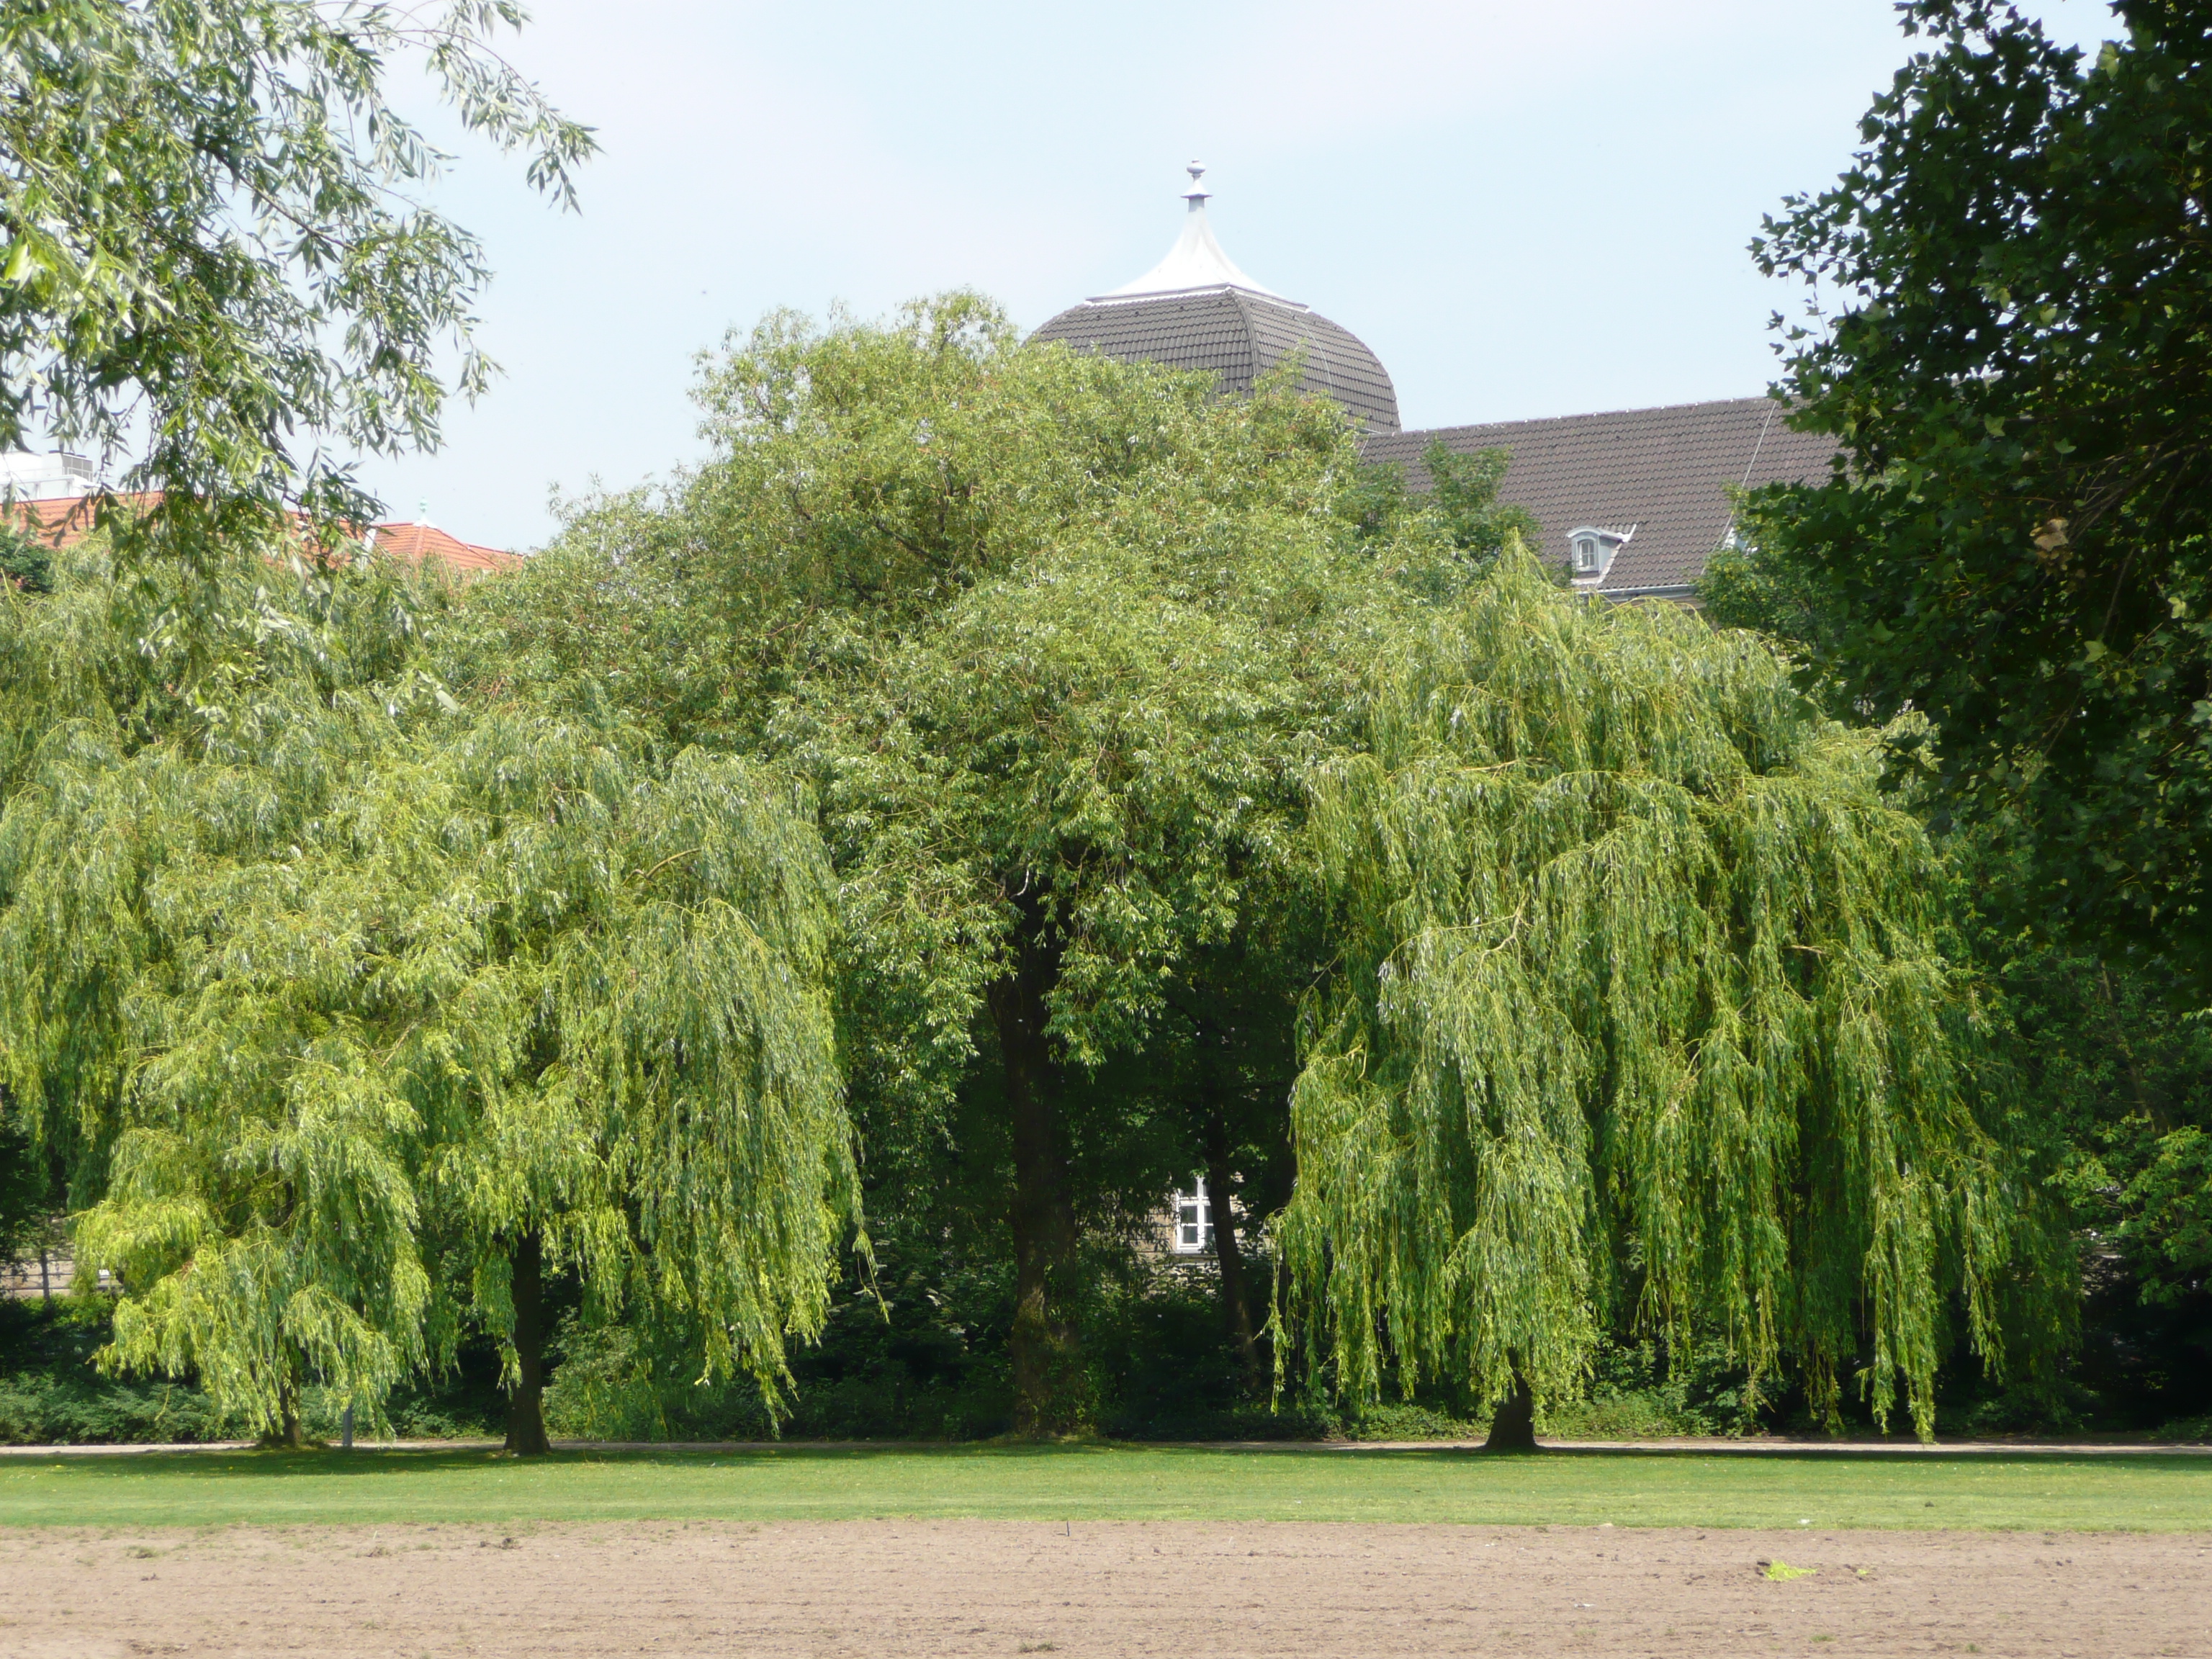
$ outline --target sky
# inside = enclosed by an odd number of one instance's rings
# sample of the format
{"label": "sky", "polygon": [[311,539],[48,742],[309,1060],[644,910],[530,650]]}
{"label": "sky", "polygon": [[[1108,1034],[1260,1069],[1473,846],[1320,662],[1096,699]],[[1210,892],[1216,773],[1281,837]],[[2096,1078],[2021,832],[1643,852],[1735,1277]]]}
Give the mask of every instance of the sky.
{"label": "sky", "polygon": [[[520,165],[455,132],[444,137],[459,158],[428,198],[483,239],[496,278],[480,298],[478,339],[504,370],[482,399],[451,410],[439,453],[368,464],[362,476],[398,519],[425,517],[465,539],[523,550],[542,544],[558,523],[553,501],[662,479],[704,454],[690,395],[700,355],[776,308],[883,316],[908,299],[963,285],[991,294],[1024,329],[1149,270],[1179,233],[1187,161],[1206,161],[1214,232],[1243,270],[1358,334],[1392,374],[1407,428],[1756,395],[1775,374],[1767,319],[1802,296],[1757,275],[1746,245],[1787,194],[1820,189],[1848,162],[1860,116],[1910,52],[1887,0],[1404,0],[1385,7],[1315,0],[1124,0],[1115,7],[866,0],[770,6],[730,0],[538,0],[531,26],[501,49],[568,114],[595,127],[602,151],[582,172],[580,212],[559,213],[526,190]],[[2115,31],[2098,0],[2031,0],[2055,35],[2088,45]]]}

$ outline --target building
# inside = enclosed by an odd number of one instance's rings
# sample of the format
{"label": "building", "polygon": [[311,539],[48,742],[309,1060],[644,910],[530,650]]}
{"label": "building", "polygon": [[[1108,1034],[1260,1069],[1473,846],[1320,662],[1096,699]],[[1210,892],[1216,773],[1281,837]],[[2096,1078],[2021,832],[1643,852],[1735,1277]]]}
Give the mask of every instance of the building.
{"label": "building", "polygon": [[0,1261],[0,1298],[50,1301],[56,1297],[69,1295],[74,1287],[75,1271],[73,1252],[65,1239],[52,1239],[40,1255],[15,1261]]}
{"label": "building", "polygon": [[1402,464],[1414,489],[1427,487],[1422,457],[1433,442],[1461,454],[1501,448],[1510,455],[1499,499],[1528,508],[1541,527],[1540,554],[1565,566],[1575,587],[1618,599],[1688,599],[1710,554],[1726,541],[1731,527],[1730,489],[1825,477],[1834,447],[1828,439],[1790,429],[1781,404],[1765,397],[1426,430],[1402,431],[1393,381],[1374,353],[1346,329],[1249,278],[1223,251],[1207,221],[1202,166],[1193,162],[1183,230],[1165,259],[1135,282],[1068,308],[1036,330],[1030,340],[1215,373],[1224,392],[1241,392],[1294,349],[1304,351],[1301,389],[1333,398],[1361,423],[1368,458]]}
{"label": "building", "polygon": [[463,541],[433,524],[424,515],[413,523],[386,522],[372,526],[364,543],[369,548],[418,567],[433,561],[462,578],[514,569],[522,562],[520,555]]}
{"label": "building", "polygon": [[1732,526],[1730,489],[1826,477],[1834,447],[1826,436],[1795,432],[1784,422],[1784,405],[1764,396],[1659,407],[1377,435],[1363,445],[1367,458],[1405,464],[1411,488],[1427,487],[1421,456],[1434,441],[1459,454],[1502,448],[1512,458],[1499,487],[1499,500],[1528,508],[1540,527],[1542,554],[1566,563],[1573,586],[1616,599],[1688,599],[1709,555],[1724,544]]}
{"label": "building", "polygon": [[[1160,1267],[1209,1273],[1216,1266],[1214,1202],[1204,1174],[1195,1171],[1148,1216],[1133,1242],[1139,1255]],[[1252,1218],[1237,1214],[1241,1249],[1249,1256],[1260,1248],[1260,1241],[1244,1230]]]}
{"label": "building", "polygon": [[1084,301],[1046,322],[1030,339],[1215,374],[1224,392],[1240,393],[1293,349],[1304,349],[1300,389],[1334,397],[1376,435],[1399,432],[1397,399],[1388,372],[1365,344],[1334,322],[1253,282],[1227,258],[1210,228],[1201,164],[1192,162],[1184,226],[1176,243],[1157,267],[1119,289]]}
{"label": "building", "polygon": [[86,458],[58,450],[46,454],[19,452],[0,454],[0,493],[9,500],[21,501],[60,501],[92,495],[98,486],[98,469]]}
{"label": "building", "polygon": [[[24,532],[56,549],[70,547],[92,532],[100,483],[98,467],[83,457],[56,450],[50,453],[0,453],[0,497],[12,510],[11,521]],[[520,556],[501,550],[465,542],[428,522],[426,510],[412,523],[392,521],[371,526],[362,539],[364,545],[419,567],[433,563],[462,580],[520,566]],[[150,503],[159,498],[150,493],[110,497],[128,506]]]}

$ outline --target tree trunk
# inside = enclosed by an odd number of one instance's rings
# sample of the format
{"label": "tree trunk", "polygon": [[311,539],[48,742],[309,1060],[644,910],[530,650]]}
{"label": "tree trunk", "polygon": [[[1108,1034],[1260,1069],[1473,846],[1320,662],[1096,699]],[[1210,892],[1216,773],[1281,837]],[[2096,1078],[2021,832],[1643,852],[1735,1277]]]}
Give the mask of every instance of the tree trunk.
{"label": "tree trunk", "polygon": [[296,1386],[288,1384],[283,1390],[280,1400],[280,1423],[276,1443],[283,1448],[295,1449],[301,1448],[305,1443],[299,1407],[299,1394]]}
{"label": "tree trunk", "polygon": [[1225,1334],[1237,1348],[1247,1389],[1257,1389],[1261,1379],[1243,1260],[1232,1198],[1234,1178],[1230,1167],[1226,1128],[1218,1110],[1210,1112],[1207,1127],[1207,1166],[1206,1178],[1211,1206],[1221,1309]]}
{"label": "tree trunk", "polygon": [[1046,1032],[1046,994],[1057,975],[1057,952],[1045,939],[1041,917],[1025,913],[1012,972],[990,988],[988,999],[1001,1053],[1015,1169],[1011,1216],[1017,1271],[1017,1301],[1011,1340],[1017,1433],[1033,1436],[1066,1434],[1082,1427],[1085,1413],[1073,1304],[1077,1237],[1056,1113],[1056,1077]]}
{"label": "tree trunk", "polygon": [[510,1399],[505,1449],[519,1455],[543,1455],[550,1449],[543,1415],[544,1368],[543,1288],[543,1253],[541,1235],[535,1229],[522,1235],[511,1258],[511,1296],[514,1316],[512,1339],[517,1358],[518,1380]]}
{"label": "tree trunk", "polygon": [[1539,1449],[1534,1431],[1533,1395],[1528,1382],[1516,1364],[1514,1369],[1512,1391],[1497,1404],[1485,1449],[1492,1451],[1527,1451]]}
{"label": "tree trunk", "polygon": [[296,1356],[289,1352],[289,1344],[285,1345],[286,1372],[278,1383],[278,1422],[276,1427],[259,1442],[264,1446],[294,1450],[304,1447],[305,1440],[300,1413],[301,1387],[300,1365]]}
{"label": "tree trunk", "polygon": [[2123,1059],[2137,1106],[2161,1134],[2172,1127],[2162,1102],[2154,1102],[2143,1078],[2136,1053],[2119,1011],[2108,966],[2100,962],[2099,965],[2102,994],[2116,1048]]}

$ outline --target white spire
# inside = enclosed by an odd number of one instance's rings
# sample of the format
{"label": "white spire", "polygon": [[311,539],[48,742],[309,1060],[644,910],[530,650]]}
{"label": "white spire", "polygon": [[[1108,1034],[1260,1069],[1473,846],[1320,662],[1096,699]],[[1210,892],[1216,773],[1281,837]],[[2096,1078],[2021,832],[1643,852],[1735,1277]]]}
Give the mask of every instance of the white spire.
{"label": "white spire", "polygon": [[1193,186],[1183,194],[1189,205],[1181,236],[1164,258],[1153,269],[1134,281],[1103,295],[1093,296],[1094,302],[1233,287],[1279,300],[1282,297],[1252,280],[1231,261],[1212,233],[1205,210],[1209,194],[1200,181],[1206,167],[1194,160],[1188,167]]}

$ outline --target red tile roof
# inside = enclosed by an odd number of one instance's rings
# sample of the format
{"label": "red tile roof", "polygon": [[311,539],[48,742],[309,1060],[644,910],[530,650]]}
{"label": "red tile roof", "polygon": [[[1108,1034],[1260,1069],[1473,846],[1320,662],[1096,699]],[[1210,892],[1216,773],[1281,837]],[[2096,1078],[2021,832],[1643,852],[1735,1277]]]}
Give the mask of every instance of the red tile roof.
{"label": "red tile roof", "polygon": [[[13,511],[25,532],[56,549],[71,547],[92,533],[99,500],[92,495],[29,500],[14,503]],[[160,498],[155,494],[122,494],[108,497],[111,502],[127,510],[150,505]]]}
{"label": "red tile roof", "polygon": [[[460,578],[513,570],[523,562],[519,555],[483,545],[467,543],[430,524],[388,522],[371,526],[364,544],[417,567],[434,559]],[[89,495],[40,499],[15,503],[14,509],[27,531],[57,549],[72,546],[92,533],[98,499]],[[110,503],[129,509],[149,507],[160,499],[156,493],[111,495]]]}
{"label": "red tile roof", "polygon": [[367,542],[370,548],[419,566],[432,559],[441,561],[455,574],[464,575],[503,572],[520,568],[521,557],[508,551],[464,542],[436,526],[425,523],[383,523],[373,526]]}

